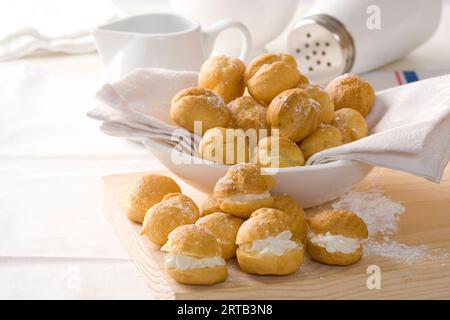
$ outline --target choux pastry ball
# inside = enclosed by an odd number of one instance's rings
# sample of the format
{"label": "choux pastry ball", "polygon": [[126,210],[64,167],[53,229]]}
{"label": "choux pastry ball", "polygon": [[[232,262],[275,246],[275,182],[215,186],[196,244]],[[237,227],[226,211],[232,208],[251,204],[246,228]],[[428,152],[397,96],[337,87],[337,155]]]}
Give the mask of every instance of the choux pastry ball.
{"label": "choux pastry ball", "polygon": [[210,285],[225,281],[228,275],[228,270],[225,260],[222,258],[220,245],[214,235],[206,229],[194,224],[180,226],[175,229],[169,234],[167,243],[160,250],[166,252],[164,265],[169,276],[175,280],[183,284],[194,285]]}
{"label": "choux pastry ball", "polygon": [[344,108],[350,108],[355,110],[364,116],[365,116],[371,112],[375,99],[375,95],[373,87],[365,80],[353,74],[346,74],[336,78],[329,83],[327,87],[327,90],[334,104],[336,110]]}
{"label": "choux pastry ball", "polygon": [[170,116],[172,120],[180,126],[191,132],[195,132],[195,121],[201,121],[201,133],[203,133],[209,129],[216,127],[227,127],[231,126],[231,115],[222,97],[207,89],[196,87],[187,88],[179,92],[171,101]]}
{"label": "choux pastry ball", "polygon": [[[232,117],[235,128],[240,128],[246,131],[252,128],[255,132],[255,138],[269,135],[269,127],[266,118],[267,108],[263,105],[250,96],[244,96],[231,101],[228,105],[228,107],[231,112]],[[254,144],[256,144],[256,140]]]}
{"label": "choux pastry ball", "polygon": [[334,118],[334,105],[327,91],[323,89],[317,84],[301,84],[297,87],[300,89],[309,97],[317,101],[322,112],[322,116],[321,123],[331,123]]}
{"label": "choux pastry ball", "polygon": [[274,201],[272,207],[285,213],[292,218],[291,228],[292,234],[294,238],[299,239],[305,244],[308,228],[305,218],[305,214],[303,208],[293,199],[287,195],[283,194],[273,196]]}
{"label": "choux pastry ball", "polygon": [[303,245],[300,239],[294,238],[291,228],[292,222],[292,218],[285,213],[279,210],[270,208],[261,208],[253,213],[248,220],[243,223],[237,234],[236,243],[238,246],[236,253],[238,263],[242,271],[255,274],[264,275],[285,275],[295,273],[303,262],[304,252]]}
{"label": "choux pastry ball", "polygon": [[343,108],[335,112],[335,118],[332,125],[341,131],[342,137],[343,144],[352,142],[368,136],[369,131],[367,122],[361,114],[355,110],[347,108]]}
{"label": "choux pastry ball", "polygon": [[216,163],[232,165],[243,162],[249,162],[250,156],[250,150],[249,139],[246,135],[243,129],[237,129],[218,127],[207,130],[200,141],[198,151],[201,158],[212,161]]}
{"label": "choux pastry ball", "polygon": [[269,191],[275,186],[275,181],[270,175],[261,175],[261,168],[257,165],[249,163],[240,163],[229,168],[225,176],[218,180],[214,188],[214,197],[218,200],[221,211],[242,218],[248,218],[252,212],[260,208],[267,207],[271,207],[273,203],[273,199]]}
{"label": "choux pastry ball", "polygon": [[368,230],[366,225],[363,220],[354,213],[350,211],[340,210],[330,210],[319,213],[307,220],[309,224],[310,229],[307,240],[307,251],[312,259],[325,264],[334,265],[347,265],[352,264],[360,260],[363,254],[363,243],[368,237]]}
{"label": "choux pastry ball", "polygon": [[220,208],[219,203],[216,198],[212,195],[209,195],[204,201],[202,204],[200,213],[200,217],[202,217],[210,214],[215,212],[219,212],[221,211]]}
{"label": "choux pastry ball", "polygon": [[204,62],[199,73],[198,80],[198,86],[212,91],[221,96],[224,100],[227,103],[243,95],[245,88],[244,80],[245,64],[239,59],[233,59],[223,55],[215,56],[208,59]]}
{"label": "choux pastry ball", "polygon": [[129,194],[123,204],[123,208],[129,219],[136,222],[141,223],[144,221],[144,217],[148,209],[162,200],[164,196],[170,193],[180,193],[181,189],[175,181],[169,177],[157,174],[148,174],[141,177]]}
{"label": "choux pastry ball", "polygon": [[236,246],[235,244],[237,233],[241,225],[244,221],[243,219],[221,212],[215,212],[197,220],[196,225],[200,226],[208,230],[215,236],[222,251],[222,257],[226,260],[230,259],[235,256],[236,250]]}
{"label": "choux pastry ball", "polygon": [[300,74],[297,68],[297,64],[295,58],[289,54],[277,53],[267,53],[256,58],[247,66],[244,79],[248,90],[251,96],[258,100],[268,104],[273,100],[273,98],[285,90],[293,88],[297,86],[300,80]]}
{"label": "choux pastry ball", "polygon": [[290,140],[282,137],[270,136],[260,140],[257,147],[254,148],[253,153],[253,161],[262,167],[288,167],[303,166],[305,162],[304,156],[302,151],[298,145]]}
{"label": "choux pastry ball", "polygon": [[267,111],[267,121],[273,130],[274,128],[279,130],[279,134],[280,136],[296,142],[300,141],[306,137],[318,127],[322,119],[322,111],[319,103],[315,100],[307,96],[303,90],[298,88],[294,89],[286,90],[273,99]]}
{"label": "choux pastry ball", "polygon": [[177,227],[188,224],[193,224],[199,217],[199,211],[197,205],[187,196],[180,193],[172,193],[166,195],[162,200],[162,201],[151,207],[146,213],[141,231],[141,235],[146,235],[152,242],[158,245],[164,245],[166,242],[169,234]]}
{"label": "choux pastry ball", "polygon": [[321,124],[317,129],[306,138],[300,142],[300,147],[306,159],[319,152],[327,149],[339,146],[343,144],[342,139],[342,135],[339,129],[331,125],[325,124]]}

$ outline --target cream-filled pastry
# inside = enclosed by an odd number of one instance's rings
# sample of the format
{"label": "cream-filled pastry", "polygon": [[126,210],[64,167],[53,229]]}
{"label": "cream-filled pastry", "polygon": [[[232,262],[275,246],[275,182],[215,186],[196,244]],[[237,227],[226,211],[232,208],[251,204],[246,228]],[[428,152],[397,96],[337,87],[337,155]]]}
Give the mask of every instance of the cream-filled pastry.
{"label": "cream-filled pastry", "polygon": [[260,101],[262,101],[266,104],[269,104],[275,96],[285,90],[293,88],[302,80],[300,76],[295,58],[289,54],[275,53],[266,53],[256,58],[247,66],[244,77],[247,88],[251,96]]}
{"label": "cream-filled pastry", "polygon": [[375,95],[373,87],[365,80],[353,74],[344,74],[344,75],[337,77],[328,84],[327,90],[334,104],[336,110],[344,108],[350,108],[355,110],[365,116],[371,111],[375,100]]}
{"label": "cream-filled pastry", "polygon": [[147,210],[154,205],[162,200],[164,196],[170,193],[180,193],[181,189],[175,181],[169,177],[156,174],[148,174],[141,177],[126,198],[123,204],[123,209],[130,220],[140,223],[142,223]]}
{"label": "cream-filled pastry", "polygon": [[270,104],[267,111],[267,123],[271,126],[271,130],[278,129],[280,136],[291,140],[297,142],[305,138],[318,127],[322,119],[322,111],[319,102],[311,98],[301,89],[296,88],[284,91],[274,98]]}
{"label": "cream-filled pastry", "polygon": [[154,243],[160,245],[164,245],[170,232],[181,225],[192,224],[199,218],[199,211],[197,205],[187,196],[180,193],[172,193],[166,195],[160,202],[149,209],[145,216],[141,232],[141,234],[145,235]]}
{"label": "cream-filled pastry", "polygon": [[287,167],[302,166],[306,163],[302,151],[298,145],[290,140],[282,137],[271,136],[260,139],[258,144],[253,151],[253,161],[262,167]]}
{"label": "cream-filled pastry", "polygon": [[226,280],[228,273],[226,262],[221,255],[221,249],[219,244],[213,234],[206,229],[194,224],[179,226],[169,234],[167,243],[160,250],[166,252],[165,259],[165,267],[167,272],[170,277],[183,284],[196,285],[210,285],[221,282]]}
{"label": "cream-filled pastry", "polygon": [[233,59],[223,55],[215,56],[208,59],[204,62],[199,73],[198,82],[199,87],[211,90],[221,96],[226,103],[243,95],[245,88],[244,80],[245,64],[239,59]]}
{"label": "cream-filled pastry", "polygon": [[363,244],[366,240],[368,236],[368,232],[367,227],[363,220],[354,213],[349,211],[339,210],[332,210],[319,213],[308,220],[310,228],[308,235],[306,248],[308,253],[312,259],[325,264],[334,265],[347,265],[352,264],[360,260],[363,254]]}
{"label": "cream-filled pastry", "polygon": [[213,195],[209,195],[202,204],[200,213],[200,217],[203,217],[212,213],[221,211],[220,208],[219,202],[217,200]]}
{"label": "cream-filled pastry", "polygon": [[367,136],[369,132],[367,123],[364,117],[357,111],[352,109],[347,108],[343,108],[335,112],[335,118],[332,124],[335,127],[341,132],[343,144],[348,143],[358,140]]}
{"label": "cream-filled pastry", "polygon": [[237,233],[243,221],[242,219],[222,212],[214,212],[197,220],[196,224],[210,231],[216,238],[222,251],[222,257],[227,260],[235,256],[236,248],[235,242]]}
{"label": "cream-filled pastry", "polygon": [[263,208],[254,212],[247,221],[244,222],[238,232],[236,240],[237,248],[236,254],[239,265],[242,271],[249,273],[264,275],[285,275],[295,273],[303,262],[304,252],[303,245],[300,239],[294,237],[291,229],[292,221],[292,217],[277,209]]}
{"label": "cream-filled pastry", "polygon": [[261,175],[261,169],[258,165],[247,163],[243,163],[232,166],[228,169],[225,176],[218,180],[214,188],[214,196],[219,203],[221,211],[240,217],[245,218],[249,217],[251,213],[257,209],[265,207],[271,207],[274,201],[269,191],[276,185],[274,180],[270,175]]}
{"label": "cream-filled pastry", "polygon": [[339,146],[343,144],[342,139],[342,135],[339,129],[331,125],[325,124],[320,124],[319,128],[318,128],[312,133],[307,137],[300,142],[300,147],[306,159],[319,152],[327,149]]}
{"label": "cream-filled pastry", "polygon": [[305,218],[305,214],[303,208],[293,199],[287,195],[283,194],[273,196],[274,202],[272,207],[278,210],[282,211],[288,215],[292,218],[291,228],[293,236],[294,237],[301,240],[304,244],[307,236],[308,227]]}

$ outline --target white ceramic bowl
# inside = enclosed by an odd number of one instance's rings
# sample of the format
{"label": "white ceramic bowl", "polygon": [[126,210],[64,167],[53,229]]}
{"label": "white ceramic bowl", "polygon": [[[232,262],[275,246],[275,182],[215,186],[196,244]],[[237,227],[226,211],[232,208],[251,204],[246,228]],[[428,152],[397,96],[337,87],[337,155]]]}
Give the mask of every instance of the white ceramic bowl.
{"label": "white ceramic bowl", "polygon": [[[285,193],[296,199],[302,207],[307,208],[325,203],[326,202],[335,199],[351,189],[354,185],[360,181],[372,170],[372,166],[358,162],[341,160],[332,163],[310,166],[273,169],[265,169],[268,173],[276,171],[274,175],[276,182],[274,193]],[[217,180],[224,176],[229,166],[217,164],[204,160],[175,152],[169,147],[157,143],[151,140],[147,140],[143,143],[161,163],[187,183],[198,189],[207,193],[211,193]]]}
{"label": "white ceramic bowl", "polygon": [[[278,36],[289,23],[296,10],[299,0],[206,0],[171,0],[172,7],[175,12],[187,16],[192,19],[198,21],[201,25],[205,27],[223,18],[231,18],[241,22],[249,29],[254,47],[253,56],[259,54],[264,50],[263,46]],[[232,55],[236,55],[240,47],[240,35],[232,30],[227,30],[219,39],[215,49],[218,52]]]}

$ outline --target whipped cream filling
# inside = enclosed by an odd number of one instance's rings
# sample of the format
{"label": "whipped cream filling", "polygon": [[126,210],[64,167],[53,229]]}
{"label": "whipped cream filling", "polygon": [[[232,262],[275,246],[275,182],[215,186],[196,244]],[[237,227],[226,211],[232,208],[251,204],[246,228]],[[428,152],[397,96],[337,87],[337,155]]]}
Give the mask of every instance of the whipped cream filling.
{"label": "whipped cream filling", "polygon": [[261,193],[253,193],[238,195],[236,195],[228,197],[225,197],[222,199],[227,200],[233,202],[241,202],[254,201],[267,199],[271,197],[270,193],[271,192],[268,191]]}
{"label": "whipped cream filling", "polygon": [[328,232],[324,234],[318,234],[310,231],[308,236],[310,241],[314,244],[326,249],[330,253],[341,252],[339,253],[349,254],[354,252],[359,249],[361,245],[364,241],[363,239],[351,238],[340,235],[334,235]]}
{"label": "whipped cream filling", "polygon": [[225,261],[222,257],[218,256],[202,258],[196,258],[191,256],[176,254],[169,253],[165,255],[165,268],[174,268],[182,270],[194,269],[205,268],[210,268],[225,265]]}
{"label": "whipped cream filling", "polygon": [[258,254],[263,255],[271,255],[280,256],[284,254],[287,250],[292,249],[298,248],[298,243],[294,241],[290,240],[293,234],[289,231],[284,231],[275,236],[270,236],[264,239],[258,240],[253,241],[247,251]]}

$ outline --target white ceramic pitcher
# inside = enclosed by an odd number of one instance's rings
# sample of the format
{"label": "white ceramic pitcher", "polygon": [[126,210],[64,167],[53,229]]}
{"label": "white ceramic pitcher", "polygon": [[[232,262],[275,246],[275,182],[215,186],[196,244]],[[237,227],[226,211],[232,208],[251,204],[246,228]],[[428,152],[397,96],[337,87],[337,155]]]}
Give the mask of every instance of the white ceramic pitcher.
{"label": "white ceramic pitcher", "polygon": [[197,22],[179,15],[160,13],[153,13],[130,17],[101,26],[93,32],[100,55],[106,68],[106,77],[108,81],[115,81],[133,69],[154,67],[178,70],[185,70],[198,71],[204,60],[208,58],[212,51],[216,38],[221,31],[230,28],[237,28],[242,34],[242,46],[240,58],[245,60],[251,47],[251,37],[247,28],[241,23],[235,20],[227,19],[218,21],[204,31]]}

